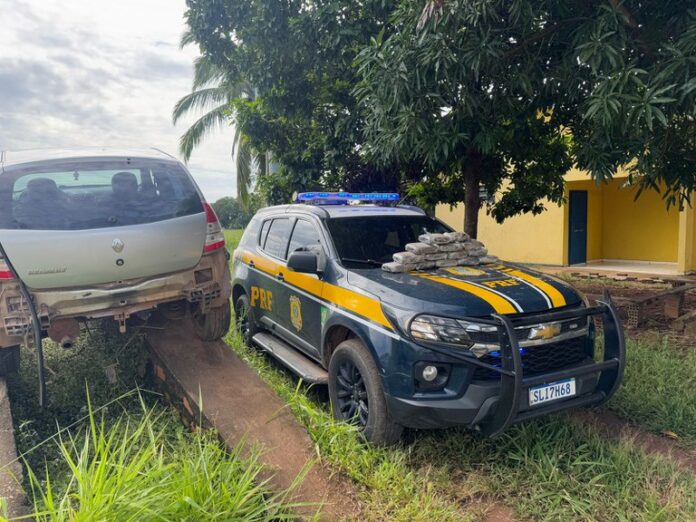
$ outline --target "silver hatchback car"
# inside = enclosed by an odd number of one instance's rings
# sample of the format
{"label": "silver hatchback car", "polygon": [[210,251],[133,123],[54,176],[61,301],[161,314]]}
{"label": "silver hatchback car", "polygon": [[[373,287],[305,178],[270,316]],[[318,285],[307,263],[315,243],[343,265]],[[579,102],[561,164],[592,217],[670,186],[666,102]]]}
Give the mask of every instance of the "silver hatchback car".
{"label": "silver hatchback car", "polygon": [[196,333],[205,340],[219,338],[227,332],[230,322],[230,278],[224,236],[214,211],[205,201],[190,174],[178,160],[157,150],[129,151],[99,149],[95,150],[58,150],[3,152],[0,158],[0,371],[8,372],[16,368],[19,345],[39,322],[41,333],[68,348],[80,331],[80,323],[88,319],[114,318],[124,332],[129,316],[160,307],[191,314]]}

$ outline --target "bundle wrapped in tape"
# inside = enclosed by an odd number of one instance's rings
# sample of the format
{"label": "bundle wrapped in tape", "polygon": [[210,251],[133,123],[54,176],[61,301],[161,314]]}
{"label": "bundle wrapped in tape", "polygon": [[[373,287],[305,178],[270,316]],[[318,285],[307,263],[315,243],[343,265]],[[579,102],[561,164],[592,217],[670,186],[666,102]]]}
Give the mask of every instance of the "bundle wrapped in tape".
{"label": "bundle wrapped in tape", "polygon": [[405,250],[408,252],[411,252],[415,254],[430,254],[438,252],[438,247],[434,245],[430,245],[425,243],[417,242],[419,243],[410,243],[405,246]]}
{"label": "bundle wrapped in tape", "polygon": [[455,252],[465,250],[467,244],[461,242],[457,243],[456,241],[452,243],[439,245],[440,246],[435,247],[437,251],[442,252]]}
{"label": "bundle wrapped in tape", "polygon": [[445,234],[427,233],[419,236],[418,238],[419,242],[425,243],[429,245],[441,245],[453,242],[453,238]]}
{"label": "bundle wrapped in tape", "polygon": [[490,255],[482,242],[470,238],[465,232],[448,232],[443,234],[429,233],[423,234],[418,237],[419,242],[406,244],[405,251],[393,254],[393,262],[383,264],[382,269],[387,272],[398,273],[409,272],[415,270],[422,270],[460,266],[473,266],[497,262],[498,258]]}
{"label": "bundle wrapped in tape", "polygon": [[408,272],[416,269],[415,265],[408,265],[396,262],[391,262],[389,263],[384,263],[382,266],[382,270],[393,273],[399,273]]}
{"label": "bundle wrapped in tape", "polygon": [[412,252],[401,252],[393,255],[393,262],[404,264],[404,265],[411,264],[415,265],[417,263],[425,261],[425,256],[416,254]]}
{"label": "bundle wrapped in tape", "polygon": [[466,242],[470,240],[470,236],[464,232],[461,232],[456,231],[452,232],[449,232],[442,235],[444,235],[451,238],[453,242],[462,243]]}

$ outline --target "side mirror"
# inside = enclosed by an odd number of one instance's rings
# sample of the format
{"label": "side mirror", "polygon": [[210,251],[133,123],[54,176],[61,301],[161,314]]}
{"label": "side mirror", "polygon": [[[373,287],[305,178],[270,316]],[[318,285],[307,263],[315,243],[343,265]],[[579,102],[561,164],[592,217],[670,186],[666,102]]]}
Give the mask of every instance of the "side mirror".
{"label": "side mirror", "polygon": [[303,273],[318,274],[318,256],[316,252],[308,251],[296,251],[291,253],[286,264],[288,269],[299,273]]}

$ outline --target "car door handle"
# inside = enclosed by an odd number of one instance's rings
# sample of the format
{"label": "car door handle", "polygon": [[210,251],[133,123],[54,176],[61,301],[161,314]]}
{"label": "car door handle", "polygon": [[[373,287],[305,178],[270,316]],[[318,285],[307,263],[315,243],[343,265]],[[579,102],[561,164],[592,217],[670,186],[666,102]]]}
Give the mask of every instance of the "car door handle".
{"label": "car door handle", "polygon": [[279,273],[276,275],[276,279],[279,281],[284,281],[284,275],[283,273]]}

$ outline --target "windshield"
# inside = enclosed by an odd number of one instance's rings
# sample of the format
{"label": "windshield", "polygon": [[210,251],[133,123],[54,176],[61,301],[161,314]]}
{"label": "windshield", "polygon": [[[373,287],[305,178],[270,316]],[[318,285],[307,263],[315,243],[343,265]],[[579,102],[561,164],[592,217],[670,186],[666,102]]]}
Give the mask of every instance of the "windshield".
{"label": "windshield", "polygon": [[7,229],[50,230],[74,230],[113,227],[149,223],[203,212],[201,200],[190,177],[182,167],[174,162],[124,159],[102,160],[88,159],[48,162],[9,169],[0,176],[0,227]]}
{"label": "windshield", "polygon": [[374,268],[391,261],[394,253],[404,251],[407,243],[417,242],[419,235],[426,233],[441,233],[451,231],[449,227],[438,221],[427,216],[379,216],[336,218],[327,220],[327,224],[339,257],[343,265],[348,268]]}

